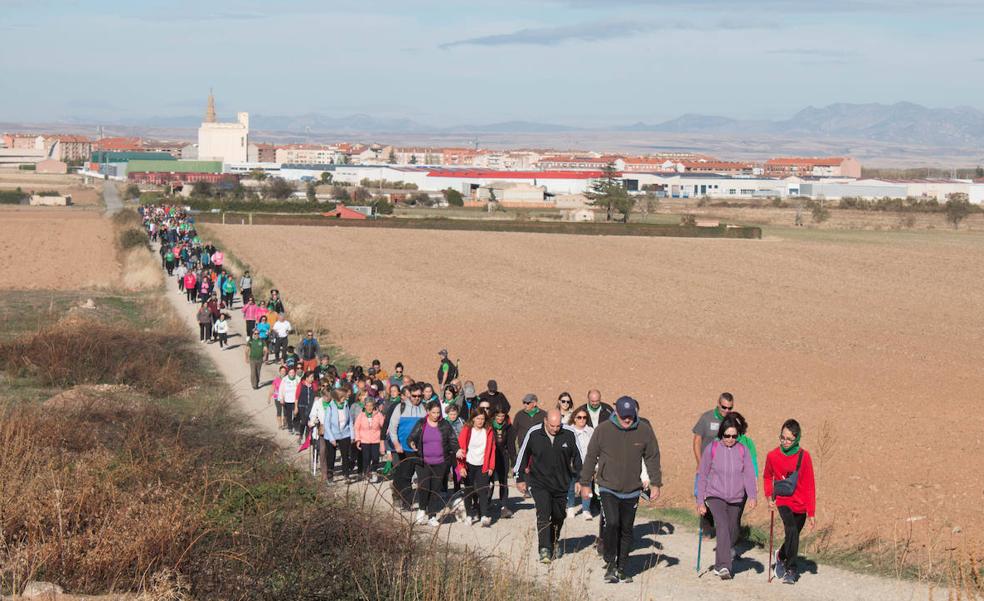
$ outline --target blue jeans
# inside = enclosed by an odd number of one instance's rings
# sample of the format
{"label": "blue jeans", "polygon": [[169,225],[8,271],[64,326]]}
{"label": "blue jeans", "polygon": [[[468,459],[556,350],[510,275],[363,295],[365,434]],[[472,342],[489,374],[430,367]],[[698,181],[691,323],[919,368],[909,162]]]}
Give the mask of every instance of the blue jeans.
{"label": "blue jeans", "polygon": [[[571,480],[567,495],[567,507],[577,507],[577,495],[575,495],[575,485],[578,480],[576,477]],[[580,500],[583,512],[590,513],[590,498],[587,500],[581,499]]]}

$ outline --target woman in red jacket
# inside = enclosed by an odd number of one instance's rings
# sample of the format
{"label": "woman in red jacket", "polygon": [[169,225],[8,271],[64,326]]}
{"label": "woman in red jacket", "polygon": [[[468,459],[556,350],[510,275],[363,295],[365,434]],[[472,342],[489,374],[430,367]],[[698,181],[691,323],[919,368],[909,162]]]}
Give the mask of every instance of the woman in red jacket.
{"label": "woman in red jacket", "polygon": [[464,500],[469,526],[479,521],[484,528],[492,525],[489,510],[489,485],[491,476],[495,468],[495,436],[491,426],[488,411],[477,411],[463,428],[459,436],[459,449],[456,455],[458,472],[465,481]]}
{"label": "woman in red jacket", "polygon": [[[779,513],[784,529],[784,543],[775,553],[775,577],[787,584],[794,584],[798,579],[798,572],[796,564],[800,534],[806,522],[809,521],[811,531],[815,526],[815,482],[811,457],[806,451],[800,448],[801,430],[800,424],[796,420],[790,419],[783,424],[780,435],[780,445],[767,455],[763,476],[765,493],[769,500],[770,509]],[[791,495],[783,496],[776,495],[775,484],[787,478],[796,478],[795,486]]]}

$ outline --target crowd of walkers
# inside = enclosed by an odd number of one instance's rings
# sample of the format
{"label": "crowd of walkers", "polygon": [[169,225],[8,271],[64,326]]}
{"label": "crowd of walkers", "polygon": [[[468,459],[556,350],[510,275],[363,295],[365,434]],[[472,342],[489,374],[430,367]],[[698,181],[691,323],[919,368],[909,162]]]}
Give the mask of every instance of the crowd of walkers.
{"label": "crowd of walkers", "polygon": [[[248,270],[237,278],[226,268],[223,250],[201,239],[189,214],[174,206],[154,206],[141,209],[148,236],[159,245],[162,266],[189,303],[196,303],[201,342],[230,349],[231,324],[240,313],[245,325],[244,355],[253,389],[260,389],[262,366],[277,365],[267,402],[275,408],[277,424],[311,450],[315,471],[327,482],[389,483],[394,505],[418,523],[436,526],[449,519],[485,528],[512,516],[522,498],[531,497],[535,508],[539,561],[549,563],[564,555],[562,531],[566,518],[598,522],[597,551],[604,559],[606,582],[632,582],[628,561],[633,543],[633,529],[638,506],[658,500],[662,483],[660,451],[653,426],[633,397],[621,396],[612,405],[603,401],[601,391],[590,390],[581,406],[565,391],[553,402],[543,402],[534,394],[525,394],[516,412],[493,379],[480,394],[473,381],[463,380],[445,348],[441,350],[434,384],[412,378],[398,361],[389,373],[377,359],[365,366],[337,367],[310,329],[292,346],[293,329],[279,291],[271,289],[264,300],[257,299]],[[759,463],[756,446],[748,436],[748,421],[736,411],[734,395],[722,392],[715,406],[700,416],[692,431],[696,467],[693,490],[702,537],[717,538],[712,572],[724,580],[733,577],[743,512],[754,510],[758,502]],[[800,447],[801,425],[790,418],[781,425],[777,447],[767,454],[761,477],[769,508],[780,516],[785,541],[770,557],[770,575],[790,585],[798,581],[799,535],[806,524],[815,525],[815,493],[811,455]],[[510,479],[518,496],[511,496]]]}

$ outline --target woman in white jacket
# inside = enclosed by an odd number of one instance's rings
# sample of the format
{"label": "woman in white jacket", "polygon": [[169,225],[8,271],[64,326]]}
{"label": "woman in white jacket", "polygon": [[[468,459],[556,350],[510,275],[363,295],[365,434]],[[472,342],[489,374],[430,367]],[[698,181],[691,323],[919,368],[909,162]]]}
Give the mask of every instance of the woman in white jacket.
{"label": "woman in white jacket", "polygon": [[[590,424],[590,418],[586,409],[580,407],[571,414],[569,423],[574,433],[576,442],[582,461],[584,460],[594,429]],[[567,517],[574,517],[577,513],[577,497],[574,492],[574,486],[577,476],[575,476],[571,483],[568,493],[567,504]],[[581,499],[581,511],[585,520],[591,520],[590,501]]]}

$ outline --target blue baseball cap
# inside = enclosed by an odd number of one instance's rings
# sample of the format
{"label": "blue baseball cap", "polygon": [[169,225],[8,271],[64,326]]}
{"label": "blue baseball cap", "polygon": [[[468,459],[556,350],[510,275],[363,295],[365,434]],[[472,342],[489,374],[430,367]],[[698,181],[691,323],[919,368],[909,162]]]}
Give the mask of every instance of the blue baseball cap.
{"label": "blue baseball cap", "polygon": [[628,396],[621,396],[616,402],[615,411],[620,418],[630,418],[635,419],[638,415],[638,403],[632,398]]}

